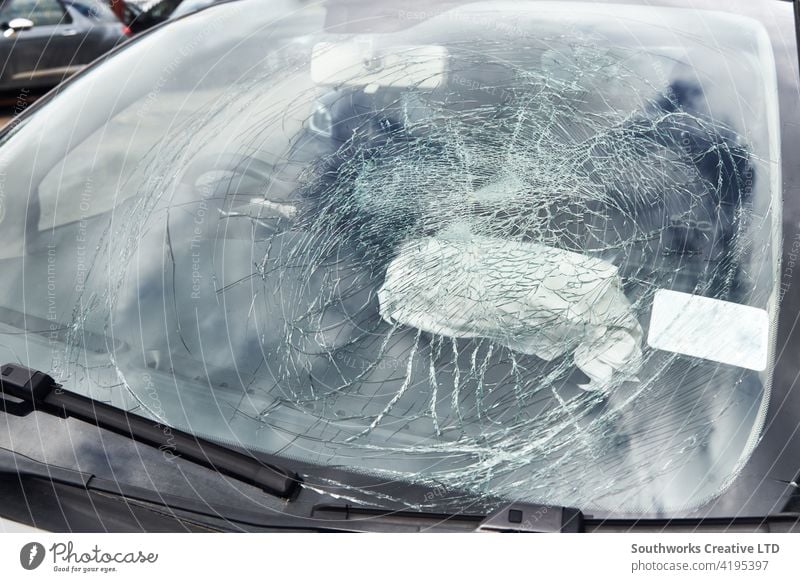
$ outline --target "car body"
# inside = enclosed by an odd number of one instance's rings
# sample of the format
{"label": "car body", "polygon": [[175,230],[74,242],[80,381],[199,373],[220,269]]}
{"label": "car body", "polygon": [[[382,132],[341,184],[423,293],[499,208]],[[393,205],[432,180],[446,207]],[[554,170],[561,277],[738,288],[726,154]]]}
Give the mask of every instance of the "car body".
{"label": "car body", "polygon": [[182,0],[182,1],[169,17],[172,18],[176,18],[195,11],[200,10],[214,4],[216,0]]}
{"label": "car body", "polygon": [[[497,508],[559,516],[554,531],[579,509],[600,524],[667,524],[675,520],[769,529],[775,514],[796,529],[800,399],[796,386],[800,288],[792,280],[798,249],[800,71],[791,3],[770,0],[731,6],[667,1],[618,4],[599,2],[446,2],[414,6],[356,0],[311,5],[245,0],[221,3],[143,34],[29,109],[0,136],[2,189],[0,227],[2,361],[49,373],[68,391],[151,420],[163,436],[154,449],[86,414],[63,420],[39,410],[4,414],[0,442],[10,468],[26,456],[24,479],[6,470],[4,495],[35,503],[0,505],[0,515],[54,529],[98,529],[108,515],[120,529],[197,529],[197,520],[221,529],[320,528],[324,518],[344,529],[490,528]],[[277,498],[171,453],[170,434],[179,429],[296,473],[299,491]],[[60,466],[59,496],[80,490],[73,510],[56,509],[45,460]],[[174,512],[142,525],[144,506],[159,500]],[[102,497],[104,510],[86,514]]]}
{"label": "car body", "polygon": [[[5,0],[0,7],[0,22],[5,33],[0,39],[0,59],[4,63],[0,84],[1,90],[18,89],[36,89],[52,87],[111,49],[127,38],[124,27],[101,0],[44,0],[40,2],[32,2],[25,0]],[[19,29],[8,28],[15,19]]]}

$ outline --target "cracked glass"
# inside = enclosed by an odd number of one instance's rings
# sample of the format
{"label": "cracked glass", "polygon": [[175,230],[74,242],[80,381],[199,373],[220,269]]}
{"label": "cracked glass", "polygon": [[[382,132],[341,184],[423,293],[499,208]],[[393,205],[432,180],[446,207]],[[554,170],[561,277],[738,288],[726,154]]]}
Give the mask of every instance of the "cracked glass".
{"label": "cracked glass", "polygon": [[[5,275],[0,283],[0,351],[3,360],[46,370],[73,389],[185,430],[287,457],[429,486],[426,508],[460,500],[504,498],[626,513],[661,513],[698,506],[723,491],[742,468],[759,437],[769,397],[777,310],[781,196],[774,64],[766,31],[755,21],[721,12],[593,4],[481,2],[415,12],[394,10],[387,28],[349,14],[350,27],[315,5],[277,16],[243,17],[251,2],[220,5],[146,35],[68,85],[3,135],[0,151],[0,255]],[[348,483],[307,482],[319,490]]]}

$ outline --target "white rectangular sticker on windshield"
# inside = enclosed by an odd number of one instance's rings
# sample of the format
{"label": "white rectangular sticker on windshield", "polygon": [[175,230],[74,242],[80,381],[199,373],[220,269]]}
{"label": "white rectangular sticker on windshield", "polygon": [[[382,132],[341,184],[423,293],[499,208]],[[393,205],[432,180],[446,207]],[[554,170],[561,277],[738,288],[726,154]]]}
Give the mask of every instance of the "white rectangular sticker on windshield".
{"label": "white rectangular sticker on windshield", "polygon": [[648,345],[654,348],[758,371],[762,371],[767,367],[769,332],[769,318],[766,310],[715,299],[675,291],[660,289],[655,294],[647,341]]}

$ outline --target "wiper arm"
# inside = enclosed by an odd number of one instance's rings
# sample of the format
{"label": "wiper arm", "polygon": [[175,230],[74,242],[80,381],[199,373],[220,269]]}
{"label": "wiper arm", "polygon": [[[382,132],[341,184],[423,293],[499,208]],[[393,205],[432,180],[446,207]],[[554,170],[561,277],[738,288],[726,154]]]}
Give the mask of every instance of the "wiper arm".
{"label": "wiper arm", "polygon": [[168,435],[158,422],[109,405],[100,401],[66,390],[51,377],[45,373],[15,364],[7,364],[0,366],[0,394],[5,412],[19,416],[25,416],[34,410],[63,418],[72,417],[154,447],[167,447],[174,455],[262,489],[269,494],[288,499],[293,498],[298,491],[300,480],[296,473],[275,465],[265,463],[253,456],[171,427]]}

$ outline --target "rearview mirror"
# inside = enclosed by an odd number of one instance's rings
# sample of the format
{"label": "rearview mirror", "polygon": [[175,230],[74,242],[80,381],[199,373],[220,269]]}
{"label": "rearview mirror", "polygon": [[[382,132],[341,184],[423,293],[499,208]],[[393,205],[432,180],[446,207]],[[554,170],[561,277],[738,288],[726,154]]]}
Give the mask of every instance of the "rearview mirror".
{"label": "rearview mirror", "polygon": [[413,87],[419,89],[435,89],[443,84],[448,56],[445,47],[432,45],[408,46],[397,46],[377,51],[368,37],[339,43],[321,42],[313,47],[310,71],[312,79],[317,85],[340,86],[363,86],[367,89],[374,89],[378,87]]}

